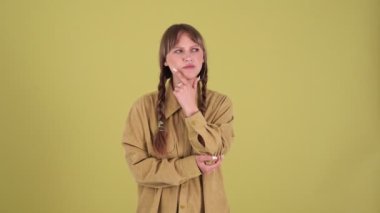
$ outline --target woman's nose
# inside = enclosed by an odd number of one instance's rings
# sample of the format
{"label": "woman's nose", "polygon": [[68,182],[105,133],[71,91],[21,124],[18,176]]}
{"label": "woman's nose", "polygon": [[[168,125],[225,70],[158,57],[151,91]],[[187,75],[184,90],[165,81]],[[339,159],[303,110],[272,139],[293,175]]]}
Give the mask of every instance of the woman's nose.
{"label": "woman's nose", "polygon": [[191,62],[192,60],[192,56],[191,58],[190,54],[186,54],[184,57],[184,61],[187,62]]}

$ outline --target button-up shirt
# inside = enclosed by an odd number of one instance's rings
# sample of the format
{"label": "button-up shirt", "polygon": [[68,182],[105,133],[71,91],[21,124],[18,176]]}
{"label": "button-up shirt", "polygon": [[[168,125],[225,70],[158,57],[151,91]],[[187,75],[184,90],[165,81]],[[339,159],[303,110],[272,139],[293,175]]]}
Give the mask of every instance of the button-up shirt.
{"label": "button-up shirt", "polygon": [[199,111],[187,118],[172,91],[171,81],[166,85],[165,118],[165,129],[167,133],[166,143],[167,147],[167,154],[163,156],[158,154],[153,147],[153,139],[158,129],[157,113],[157,91],[144,95],[133,104],[128,115],[123,135],[122,144],[125,150],[125,157],[131,172],[138,185],[138,198],[137,213],[155,213],[159,212],[166,213],[184,212],[193,213],[217,213],[230,212],[224,188],[221,167],[209,173],[203,175],[196,164],[195,156],[200,154],[221,155],[228,152],[234,135],[232,125],[233,121],[232,104],[227,96],[211,90],[207,90],[206,109],[204,115]]}

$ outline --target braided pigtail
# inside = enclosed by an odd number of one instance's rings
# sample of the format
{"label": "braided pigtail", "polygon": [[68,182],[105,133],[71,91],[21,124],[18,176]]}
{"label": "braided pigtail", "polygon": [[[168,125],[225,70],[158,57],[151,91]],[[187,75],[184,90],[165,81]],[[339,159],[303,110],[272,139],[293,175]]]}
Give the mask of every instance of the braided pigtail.
{"label": "braided pigtail", "polygon": [[199,108],[200,110],[203,115],[205,114],[206,108],[206,95],[207,87],[208,77],[207,66],[208,65],[204,64],[201,71],[200,76],[200,80],[202,84],[201,89],[201,93],[199,103],[200,101]]}
{"label": "braided pigtail", "polygon": [[165,113],[164,115],[165,109],[165,100],[166,86],[165,88],[167,78],[166,77],[165,72],[161,72],[160,77],[160,79],[158,87],[158,100],[156,108],[158,125],[158,130],[154,138],[153,145],[153,147],[159,154],[164,155],[166,152],[166,137],[167,133],[165,129]]}

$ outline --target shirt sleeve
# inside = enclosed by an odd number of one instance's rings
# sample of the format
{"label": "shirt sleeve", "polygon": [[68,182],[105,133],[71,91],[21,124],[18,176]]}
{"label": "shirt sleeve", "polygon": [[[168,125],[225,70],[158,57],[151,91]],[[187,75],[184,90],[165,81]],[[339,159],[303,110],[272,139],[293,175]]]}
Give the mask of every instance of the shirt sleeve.
{"label": "shirt sleeve", "polygon": [[125,151],[125,156],[131,172],[138,184],[144,185],[149,187],[158,188],[180,185],[188,180],[201,175],[201,172],[196,163],[195,156],[190,156],[181,158],[159,159],[150,155],[147,150],[147,142],[146,137],[150,136],[150,131],[148,127],[146,112],[141,104],[137,103],[131,109],[128,116],[123,134],[122,144]]}
{"label": "shirt sleeve", "polygon": [[185,118],[186,128],[187,126],[189,140],[192,146],[196,153],[200,154],[204,154],[219,155],[227,153],[233,140],[234,134],[232,125],[234,120],[232,107],[232,103],[228,97],[224,96],[214,113],[215,113],[208,122],[205,117],[199,111],[189,117]]}

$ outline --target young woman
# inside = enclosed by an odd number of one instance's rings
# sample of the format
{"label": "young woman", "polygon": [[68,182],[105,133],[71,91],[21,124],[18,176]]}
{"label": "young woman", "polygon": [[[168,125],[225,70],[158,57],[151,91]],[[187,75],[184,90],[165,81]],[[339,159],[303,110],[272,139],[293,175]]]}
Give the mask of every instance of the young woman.
{"label": "young woman", "polygon": [[160,71],[160,79],[157,91],[145,95],[138,99],[132,106],[127,119],[122,141],[129,167],[138,185],[138,203],[137,212],[159,212],[166,213],[185,212],[196,213],[207,212],[218,213],[229,212],[220,165],[224,155],[229,149],[234,135],[232,124],[233,120],[232,103],[226,95],[207,89],[208,71],[206,52],[204,41],[200,33],[192,26],[185,24],[176,24],[171,26],[165,31],[161,40],[159,53]]}

